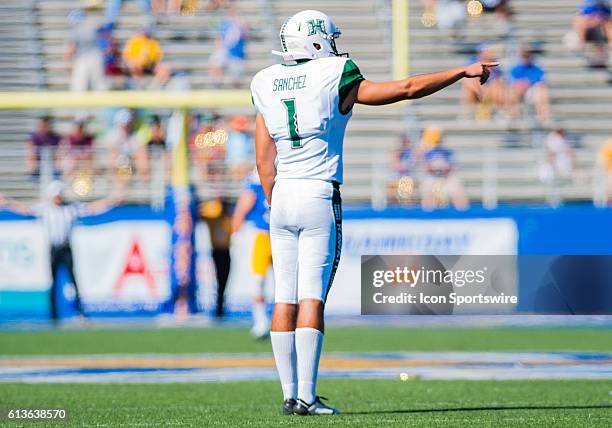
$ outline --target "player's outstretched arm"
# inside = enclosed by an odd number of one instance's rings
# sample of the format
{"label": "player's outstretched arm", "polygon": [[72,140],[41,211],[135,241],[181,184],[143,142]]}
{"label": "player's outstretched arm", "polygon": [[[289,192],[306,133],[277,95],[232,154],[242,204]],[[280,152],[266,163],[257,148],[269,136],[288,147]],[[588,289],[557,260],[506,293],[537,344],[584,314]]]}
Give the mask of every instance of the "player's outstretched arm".
{"label": "player's outstretched arm", "polygon": [[271,204],[272,191],[276,174],[275,160],[277,155],[275,141],[271,138],[263,117],[259,112],[256,117],[255,147],[256,151],[256,164],[261,183],[268,203]]}
{"label": "player's outstretched arm", "polygon": [[449,86],[463,78],[479,78],[481,83],[485,83],[489,76],[490,68],[497,66],[499,63],[476,63],[465,67],[461,67],[435,73],[419,75],[402,80],[377,83],[366,80],[360,82],[356,87],[354,94],[354,102],[361,104],[372,105],[384,105],[393,103],[404,100],[421,98],[430,95],[443,89]]}

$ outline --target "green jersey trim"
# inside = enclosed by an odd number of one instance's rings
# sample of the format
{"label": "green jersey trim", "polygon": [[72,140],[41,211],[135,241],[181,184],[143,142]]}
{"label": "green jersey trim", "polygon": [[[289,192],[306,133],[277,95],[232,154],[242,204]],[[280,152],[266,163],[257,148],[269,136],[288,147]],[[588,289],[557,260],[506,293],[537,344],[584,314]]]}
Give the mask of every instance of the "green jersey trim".
{"label": "green jersey trim", "polygon": [[[365,80],[356,64],[352,60],[348,59],[345,63],[339,85],[339,107],[341,107],[344,101],[355,84],[363,80]],[[341,112],[346,115],[350,110],[346,112]]]}

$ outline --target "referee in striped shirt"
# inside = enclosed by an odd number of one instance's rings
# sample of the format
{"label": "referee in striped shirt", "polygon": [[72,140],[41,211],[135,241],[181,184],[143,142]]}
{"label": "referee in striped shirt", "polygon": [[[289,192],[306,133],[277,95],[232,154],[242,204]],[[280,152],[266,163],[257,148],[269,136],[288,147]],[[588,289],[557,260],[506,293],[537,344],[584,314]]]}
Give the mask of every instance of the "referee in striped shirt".
{"label": "referee in striped shirt", "polygon": [[58,278],[59,267],[63,265],[67,269],[75,289],[77,309],[80,315],[84,316],[75,275],[73,258],[70,240],[72,230],[79,217],[87,215],[96,215],[108,210],[121,201],[117,198],[108,198],[86,204],[82,203],[66,203],[63,194],[63,184],[58,181],[52,181],[45,192],[45,200],[31,207],[16,201],[7,199],[0,196],[0,205],[8,209],[22,214],[35,216],[40,220],[50,247],[50,266],[53,280],[50,295],[51,318],[58,321],[57,293],[56,289],[60,286]]}

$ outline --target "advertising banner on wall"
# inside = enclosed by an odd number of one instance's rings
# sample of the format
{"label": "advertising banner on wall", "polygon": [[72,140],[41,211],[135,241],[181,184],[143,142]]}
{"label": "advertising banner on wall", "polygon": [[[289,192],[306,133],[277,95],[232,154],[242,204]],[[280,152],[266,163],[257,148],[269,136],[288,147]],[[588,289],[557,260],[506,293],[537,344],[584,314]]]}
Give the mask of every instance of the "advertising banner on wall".
{"label": "advertising banner on wall", "polygon": [[49,256],[48,249],[40,223],[34,220],[6,221],[0,222],[0,290],[25,291],[45,291],[49,289],[51,282],[49,267]]}
{"label": "advertising banner on wall", "polygon": [[162,302],[166,301],[170,295],[169,270],[169,224],[163,221],[116,221],[111,223],[75,227],[73,234],[72,243],[75,260],[75,268],[82,300],[86,312],[157,312]]}
{"label": "advertising banner on wall", "polygon": [[[608,287],[594,287],[586,294],[583,284],[608,284],[611,276],[609,259],[592,255],[609,255],[609,239],[600,231],[609,229],[610,211],[567,208],[554,210],[505,209],[498,217],[483,217],[477,212],[461,219],[445,217],[429,218],[420,213],[420,219],[376,218],[365,212],[360,219],[344,219],[342,259],[328,301],[327,313],[358,315],[360,311],[361,256],[386,255],[520,255],[518,262],[519,303],[516,310],[525,313],[553,313],[558,314],[609,313],[611,299]],[[169,270],[171,241],[170,225],[159,215],[153,216],[146,210],[139,210],[128,219],[121,214],[108,217],[108,222],[89,221],[75,227],[72,240],[76,274],[86,312],[92,315],[113,313],[121,315],[128,313],[154,314],[159,312],[160,304],[170,298]],[[0,318],[49,317],[50,276],[48,247],[38,221],[13,216],[0,220]],[[246,225],[232,238],[232,268],[226,294],[227,313],[249,312],[255,284],[251,269],[254,230]],[[205,224],[196,224],[197,275],[197,292],[199,307],[210,314],[216,297],[216,281],[210,249],[210,236]],[[272,302],[273,280],[270,274],[265,292]],[[71,292],[72,287],[66,286],[63,293]],[[565,256],[562,252],[586,257]],[[463,313],[463,306],[452,313]]]}
{"label": "advertising banner on wall", "polygon": [[49,250],[40,223],[34,220],[10,220],[0,222],[0,318],[47,317],[49,312],[49,292],[51,284],[51,277],[49,265]]}
{"label": "advertising banner on wall", "polygon": [[343,225],[343,241],[342,256],[332,289],[329,294],[326,310],[328,314],[347,314],[356,315],[360,314],[361,255],[392,255],[415,254],[454,255],[513,255],[517,254],[518,234],[516,224],[512,219],[495,218],[493,219],[463,219],[459,220],[447,219],[423,220],[401,219],[380,219],[346,220]]}
{"label": "advertising banner on wall", "polygon": [[[361,256],[374,254],[378,255],[423,254],[451,255],[515,255],[517,251],[518,232],[514,220],[505,218],[487,219],[437,220],[373,219],[345,220],[343,224],[343,244],[341,262],[328,298],[326,314],[359,315],[361,310],[360,299],[360,284]],[[248,310],[253,292],[254,280],[250,271],[253,233],[249,228],[244,228],[234,239],[232,245],[232,269],[226,295],[226,302],[230,310]],[[269,278],[267,286],[267,293],[271,298],[273,287],[273,279]]]}

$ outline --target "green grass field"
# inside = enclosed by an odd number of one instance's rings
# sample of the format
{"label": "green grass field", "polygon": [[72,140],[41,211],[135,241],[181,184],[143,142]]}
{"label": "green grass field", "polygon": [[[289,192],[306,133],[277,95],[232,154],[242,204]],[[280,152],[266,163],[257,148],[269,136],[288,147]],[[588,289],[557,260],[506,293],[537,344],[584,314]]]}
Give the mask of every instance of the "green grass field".
{"label": "green grass field", "polygon": [[70,414],[68,424],[58,423],[57,426],[128,427],[178,426],[182,427],[235,426],[267,427],[280,426],[406,426],[423,427],[429,426],[564,427],[610,427],[612,423],[612,407],[609,393],[610,381],[437,381],[321,380],[319,390],[333,398],[333,403],[344,410],[345,414],[326,418],[281,416],[279,412],[279,395],[277,382],[252,382],[205,384],[115,385],[63,385],[1,385],[0,398],[3,407],[19,406],[23,407],[56,406],[66,408]]}
{"label": "green grass field", "polygon": [[[69,411],[69,420],[51,426],[132,427],[174,426],[180,427],[235,426],[262,427],[287,426],[413,426],[577,427],[612,427],[612,380],[549,380],[469,381],[321,379],[319,389],[320,394],[330,397],[330,403],[345,411],[341,415],[325,418],[280,416],[280,388],[275,381],[255,381],[231,383],[140,384],[0,384],[0,408],[62,407]],[[559,328],[485,328],[425,329],[357,327],[338,327],[328,329],[324,351],[573,351],[612,352],[612,331],[601,328],[565,329]],[[53,355],[139,353],[270,352],[270,343],[251,341],[246,328],[168,328],[129,330],[45,330],[34,332],[0,331],[0,355]],[[42,423],[26,423],[21,426],[50,426]],[[10,427],[20,425],[6,420],[0,423]]]}
{"label": "green grass field", "polygon": [[[612,330],[604,328],[452,328],[350,327],[331,327],[326,330],[325,343],[326,352],[440,351],[612,351]],[[261,352],[272,352],[268,341],[255,341],[251,339],[246,328],[224,327],[206,328],[117,329],[46,330],[34,331],[0,331],[0,355],[61,355],[86,354],[143,353]]]}

